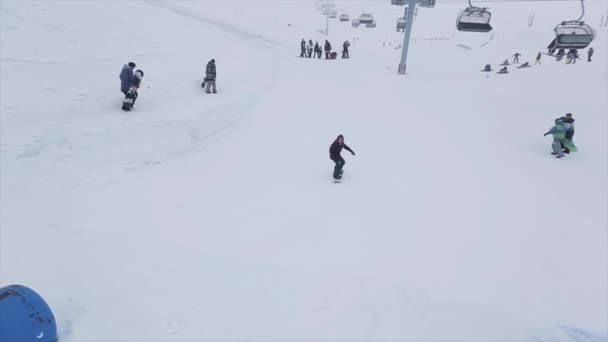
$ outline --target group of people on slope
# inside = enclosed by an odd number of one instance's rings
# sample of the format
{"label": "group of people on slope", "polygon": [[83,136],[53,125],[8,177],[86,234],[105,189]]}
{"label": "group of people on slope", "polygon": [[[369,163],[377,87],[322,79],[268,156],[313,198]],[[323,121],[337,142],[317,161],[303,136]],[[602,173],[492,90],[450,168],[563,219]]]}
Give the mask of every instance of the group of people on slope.
{"label": "group of people on slope", "polygon": [[[300,43],[300,57],[312,58],[316,58],[321,59],[323,51],[325,54],[325,59],[337,59],[337,53],[332,51],[332,46],[328,40],[326,40],[322,49],[318,41],[313,46],[313,41],[310,39],[307,43],[305,39],[302,39]],[[350,43],[348,40],[343,42],[342,59],[349,59],[349,53]]]}
{"label": "group of people on slope", "polygon": [[[121,82],[121,92],[125,95],[122,106],[122,110],[127,111],[131,111],[138,96],[138,90],[140,87],[144,74],[142,70],[133,71],[137,64],[131,61],[123,66],[119,75],[119,78]],[[216,78],[217,72],[215,63],[215,59],[211,59],[206,65],[205,76],[201,85],[206,91],[206,93],[217,93],[216,82]]]}

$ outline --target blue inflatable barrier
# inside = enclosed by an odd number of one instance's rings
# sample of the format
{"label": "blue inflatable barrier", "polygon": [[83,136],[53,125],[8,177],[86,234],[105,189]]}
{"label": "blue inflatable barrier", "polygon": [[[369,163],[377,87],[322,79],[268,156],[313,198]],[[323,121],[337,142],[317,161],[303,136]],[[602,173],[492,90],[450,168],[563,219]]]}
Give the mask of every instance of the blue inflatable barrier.
{"label": "blue inflatable barrier", "polygon": [[55,319],[50,308],[41,296],[30,288],[20,285],[11,285],[0,288],[0,342],[54,342],[58,341],[56,324]]}

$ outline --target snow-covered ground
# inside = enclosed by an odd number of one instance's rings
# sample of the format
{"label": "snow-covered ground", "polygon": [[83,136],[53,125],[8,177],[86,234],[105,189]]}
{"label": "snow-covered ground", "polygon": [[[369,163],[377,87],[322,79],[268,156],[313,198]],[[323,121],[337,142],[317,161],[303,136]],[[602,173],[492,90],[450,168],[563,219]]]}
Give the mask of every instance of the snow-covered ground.
{"label": "snow-covered ground", "polygon": [[[356,16],[366,10],[376,15],[377,29],[355,28],[331,19],[328,38],[337,51],[345,39],[351,40],[351,59],[331,61],[298,58],[301,38],[324,42],[325,19],[312,1],[2,1],[0,22],[0,285],[22,283],[40,292],[54,309],[62,341],[341,340],[458,341],[608,341],[608,139],[608,88],[607,27],[599,27],[608,10],[606,1],[587,1],[586,21],[597,29],[594,61],[565,65],[543,55],[542,65],[501,75],[478,72],[488,62],[494,66],[518,51],[528,62],[552,40],[553,27],[562,20],[578,18],[579,4],[573,1],[490,3],[495,31],[485,34],[456,32],[454,19],[465,3],[438,3],[434,9],[418,9],[406,76],[396,74],[402,36],[393,29],[402,9],[381,1],[337,1],[338,12]],[[575,114],[577,152],[559,160],[549,155],[551,138],[543,136],[555,118],[567,112]],[[118,74],[122,65],[133,59],[146,74],[134,112],[121,112]],[[347,156],[343,183],[332,184],[328,146],[339,132],[358,155]],[[211,57],[217,59],[219,95],[205,95],[200,87],[205,64]],[[527,27],[529,14],[535,13],[534,27]]]}

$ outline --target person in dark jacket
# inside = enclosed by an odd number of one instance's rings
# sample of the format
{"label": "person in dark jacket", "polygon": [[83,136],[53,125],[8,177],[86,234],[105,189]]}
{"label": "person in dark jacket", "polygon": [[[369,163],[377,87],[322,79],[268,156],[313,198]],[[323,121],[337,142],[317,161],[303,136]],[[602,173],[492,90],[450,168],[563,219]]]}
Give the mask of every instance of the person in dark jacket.
{"label": "person in dark jacket", "polygon": [[538,53],[535,60],[535,65],[541,65],[541,56],[542,58],[541,52],[538,52]]}
{"label": "person in dark jacket", "polygon": [[593,55],[594,51],[595,50],[591,47],[590,47],[587,52],[588,58],[588,62],[589,62],[593,61],[591,59]]}
{"label": "person in dark jacket", "polygon": [[343,148],[350,152],[354,157],[355,152],[348,146],[344,143],[344,138],[341,133],[331,145],[329,149],[330,158],[335,164],[333,175],[334,179],[339,180],[343,172],[343,168],[345,164],[345,160],[341,157],[341,152]]}
{"label": "person in dark jacket", "polygon": [[306,43],[305,39],[302,39],[301,42],[301,52],[300,57],[305,57],[306,55]]}
{"label": "person in dark jacket", "polygon": [[349,51],[350,43],[348,40],[343,43],[342,59],[348,59],[349,57]]}
{"label": "person in dark jacket", "polygon": [[206,75],[205,79],[206,83],[206,93],[208,94],[212,92],[217,94],[216,83],[216,67],[215,60],[211,59],[208,63],[206,67]]}
{"label": "person in dark jacket", "polygon": [[126,96],[127,92],[128,92],[132,82],[134,75],[133,70],[136,66],[137,65],[133,62],[129,62],[129,63],[124,65],[119,76],[119,78],[121,81],[121,92]]}
{"label": "person in dark jacket", "polygon": [[325,40],[325,44],[324,47],[326,59],[330,59],[332,47],[328,40]]}
{"label": "person in dark jacket", "polygon": [[521,55],[521,54],[517,52],[511,57],[514,57],[513,64],[518,64],[519,62],[519,58]]}
{"label": "person in dark jacket", "polygon": [[130,111],[133,107],[135,102],[138,97],[138,90],[141,84],[142,79],[144,74],[142,70],[137,70],[134,74],[131,84],[129,88],[125,95],[125,99],[123,101],[122,110],[126,111]]}
{"label": "person in dark jacket", "polygon": [[306,56],[307,58],[311,58],[312,57],[313,49],[313,44],[312,40],[309,40],[306,46]]}
{"label": "person in dark jacket", "polygon": [[314,46],[314,53],[316,58],[320,59],[322,55],[322,50],[318,42],[316,42]]}

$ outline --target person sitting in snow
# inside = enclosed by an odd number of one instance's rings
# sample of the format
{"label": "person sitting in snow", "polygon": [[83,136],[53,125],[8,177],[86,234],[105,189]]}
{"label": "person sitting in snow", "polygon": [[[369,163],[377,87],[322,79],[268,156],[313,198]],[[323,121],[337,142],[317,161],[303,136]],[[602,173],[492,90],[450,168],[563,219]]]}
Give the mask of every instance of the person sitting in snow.
{"label": "person sitting in snow", "polygon": [[564,153],[562,149],[562,144],[565,140],[566,128],[564,122],[561,118],[555,120],[555,125],[549,131],[544,134],[545,137],[550,134],[553,136],[552,151],[551,155],[556,155],[557,158],[561,158],[564,157]]}
{"label": "person sitting in snow", "polygon": [[134,74],[131,84],[128,91],[125,95],[125,99],[123,101],[122,110],[126,111],[130,111],[133,107],[135,102],[138,97],[138,90],[141,84],[142,79],[144,74],[142,70],[137,70]]}
{"label": "person sitting in snow", "polygon": [[499,65],[502,66],[506,66],[511,64],[509,62],[508,59],[506,59],[503,61],[504,62]]}
{"label": "person sitting in snow", "polygon": [[498,73],[501,74],[505,74],[509,72],[508,69],[508,67],[504,66],[504,67],[500,69]]}

